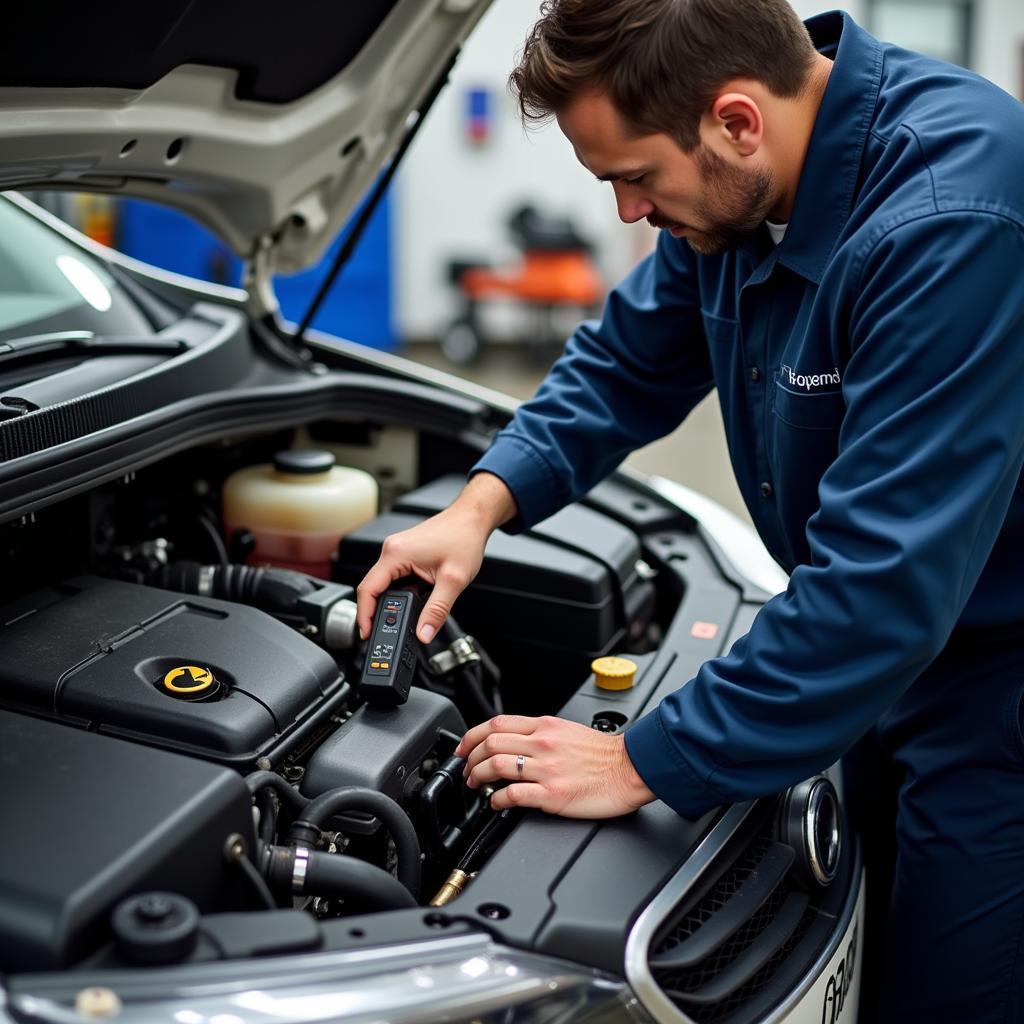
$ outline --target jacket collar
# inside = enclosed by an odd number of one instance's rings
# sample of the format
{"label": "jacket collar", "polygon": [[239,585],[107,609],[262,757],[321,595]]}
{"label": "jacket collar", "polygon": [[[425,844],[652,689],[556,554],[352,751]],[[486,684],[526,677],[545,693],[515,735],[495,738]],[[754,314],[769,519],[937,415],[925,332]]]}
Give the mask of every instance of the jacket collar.
{"label": "jacket collar", "polygon": [[815,284],[819,283],[829,258],[850,215],[866,139],[873,120],[881,80],[882,48],[878,41],[859,26],[844,12],[832,11],[805,22],[817,49],[835,61],[818,114],[798,185],[794,208],[785,238],[777,249],[777,261]]}

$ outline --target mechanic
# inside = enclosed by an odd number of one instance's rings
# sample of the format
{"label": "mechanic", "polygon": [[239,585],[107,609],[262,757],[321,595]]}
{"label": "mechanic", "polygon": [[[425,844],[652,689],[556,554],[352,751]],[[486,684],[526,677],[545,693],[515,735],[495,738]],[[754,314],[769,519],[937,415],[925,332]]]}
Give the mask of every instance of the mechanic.
{"label": "mechanic", "polygon": [[[469,730],[460,746],[473,785],[511,779],[491,802],[583,817],[620,816],[657,797],[690,819],[719,805],[784,790],[849,752],[848,794],[867,838],[871,898],[889,909],[882,1004],[862,1020],[1024,1022],[1024,483],[1024,107],[991,84],[962,69],[881,43],[840,12],[800,22],[785,0],[547,0],[511,79],[526,121],[554,116],[585,169],[612,186],[621,219],[664,228],[652,253],[609,296],[601,322],[580,325],[534,398],[523,405],[475,467],[464,492],[445,512],[389,540],[359,589],[359,627],[367,634],[376,598],[396,578],[413,571],[435,585],[417,631],[427,641],[478,570],[490,532],[528,528],[593,487],[632,450],[670,432],[712,388],[718,388],[734,471],[760,537],[791,577],[787,591],[764,605],[748,634],[619,737],[554,718],[502,716]],[[899,849],[890,895],[872,858],[885,860],[886,842]]]}

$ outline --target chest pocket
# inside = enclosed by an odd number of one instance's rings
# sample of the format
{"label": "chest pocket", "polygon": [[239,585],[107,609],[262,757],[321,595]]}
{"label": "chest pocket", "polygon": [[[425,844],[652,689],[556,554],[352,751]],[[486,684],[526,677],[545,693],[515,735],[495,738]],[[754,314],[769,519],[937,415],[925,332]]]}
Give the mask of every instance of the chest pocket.
{"label": "chest pocket", "polygon": [[839,431],[846,408],[841,390],[801,393],[792,391],[784,387],[776,380],[774,391],[772,413],[789,426],[811,430],[828,431]]}

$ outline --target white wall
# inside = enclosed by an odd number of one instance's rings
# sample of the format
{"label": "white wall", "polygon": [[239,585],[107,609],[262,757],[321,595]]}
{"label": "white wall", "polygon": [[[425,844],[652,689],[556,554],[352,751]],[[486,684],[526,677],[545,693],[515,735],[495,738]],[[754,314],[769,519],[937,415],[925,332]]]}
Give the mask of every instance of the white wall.
{"label": "white wall", "polygon": [[[543,209],[572,216],[578,227],[598,244],[600,262],[610,284],[622,276],[651,241],[647,225],[625,226],[618,222],[609,185],[596,182],[578,163],[555,125],[525,133],[505,84],[527,31],[537,15],[538,0],[497,0],[468,42],[453,75],[399,173],[396,191],[394,231],[398,331],[408,339],[434,336],[452,316],[456,305],[444,273],[449,259],[461,255],[514,256],[503,224],[512,207],[528,200]],[[975,0],[974,57],[976,69],[1015,95],[1019,95],[1021,47],[1024,42],[1024,0]],[[476,86],[489,89],[495,101],[491,140],[476,148],[464,139],[465,89]],[[791,0],[802,18],[833,6],[825,0]],[[844,6],[862,25],[866,20],[866,0],[847,0]]]}
{"label": "white wall", "polygon": [[1022,49],[1024,45],[1024,0],[976,0],[977,6],[974,25],[973,58],[976,70],[1019,99],[1024,100],[1022,92]]}
{"label": "white wall", "polygon": [[[573,217],[579,231],[596,243],[604,275],[612,284],[635,262],[647,225],[630,228],[618,221],[609,184],[599,183],[579,165],[556,125],[525,133],[505,83],[529,28],[537,16],[538,0],[497,0],[466,44],[451,80],[405,160],[397,180],[394,233],[398,331],[402,337],[417,338],[433,335],[451,318],[455,304],[445,276],[448,259],[461,255],[516,258],[503,223],[515,206],[530,202],[545,211]],[[489,142],[478,148],[466,140],[463,107],[467,88],[489,88],[495,101]]]}
{"label": "white wall", "polygon": [[863,23],[864,19],[864,3],[860,0],[848,0],[844,3],[836,2],[829,3],[825,0],[821,2],[814,2],[814,0],[790,0],[792,6],[803,20],[825,11],[835,9],[842,9],[846,11],[857,21]]}

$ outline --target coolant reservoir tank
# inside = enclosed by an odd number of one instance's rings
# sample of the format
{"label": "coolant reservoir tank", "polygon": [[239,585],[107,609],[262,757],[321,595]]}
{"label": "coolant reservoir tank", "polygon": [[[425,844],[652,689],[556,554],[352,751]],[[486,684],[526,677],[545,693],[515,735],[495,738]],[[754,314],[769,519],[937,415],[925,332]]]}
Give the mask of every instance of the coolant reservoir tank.
{"label": "coolant reservoir tank", "polygon": [[254,465],[237,471],[226,479],[223,490],[224,525],[228,536],[238,529],[249,530],[255,539],[255,547],[249,560],[252,564],[277,566],[301,571],[325,578],[330,577],[330,559],[343,535],[371,521],[378,512],[378,486],[370,473],[353,468],[336,466],[333,453],[317,449],[290,449],[278,453],[271,464]]}

